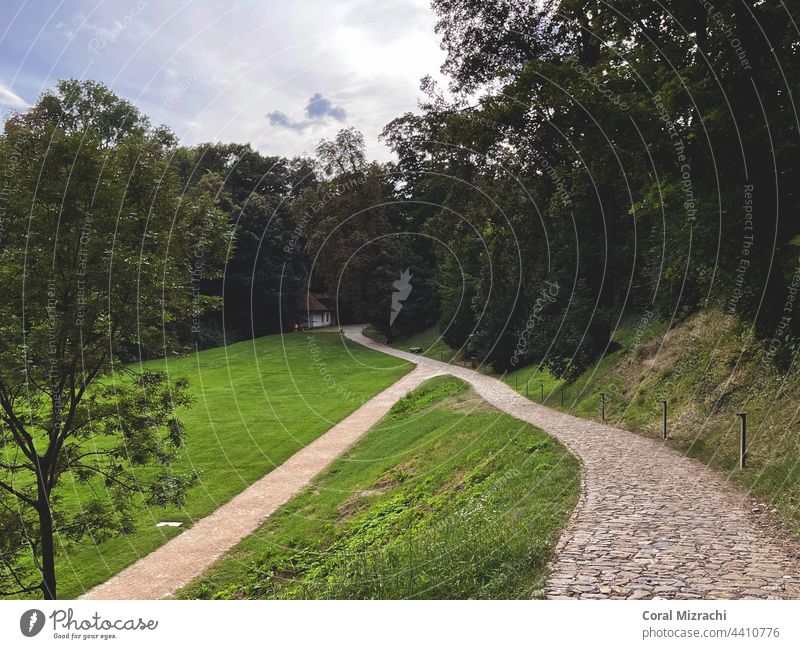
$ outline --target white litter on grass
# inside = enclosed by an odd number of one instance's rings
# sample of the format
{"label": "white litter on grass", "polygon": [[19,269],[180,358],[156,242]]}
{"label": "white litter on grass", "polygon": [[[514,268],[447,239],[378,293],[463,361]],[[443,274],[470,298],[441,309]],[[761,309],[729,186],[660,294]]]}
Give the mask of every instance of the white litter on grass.
{"label": "white litter on grass", "polygon": [[172,527],[177,527],[182,525],[182,522],[170,521],[163,521],[157,523],[156,526],[159,527],[167,526]]}

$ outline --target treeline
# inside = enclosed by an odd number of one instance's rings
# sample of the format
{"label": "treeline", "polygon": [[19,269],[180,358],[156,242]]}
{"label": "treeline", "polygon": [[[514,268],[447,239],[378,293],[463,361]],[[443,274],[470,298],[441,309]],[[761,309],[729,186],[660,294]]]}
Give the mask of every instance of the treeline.
{"label": "treeline", "polygon": [[[303,310],[307,291],[326,292],[336,300],[341,322],[370,322],[386,336],[400,336],[438,324],[447,342],[499,370],[540,363],[559,373],[573,374],[607,351],[620,321],[678,320],[711,305],[750,325],[764,342],[769,360],[786,369],[793,360],[800,324],[794,314],[794,296],[800,282],[798,207],[800,122],[794,101],[800,66],[800,10],[775,0],[759,2],[684,0],[667,5],[637,2],[434,0],[449,86],[443,90],[428,78],[422,82],[427,98],[418,113],[400,116],[387,125],[382,136],[396,158],[386,165],[367,160],[362,134],[350,128],[318,145],[315,157],[265,156],[246,144],[211,143],[185,148],[166,130],[153,131],[163,142],[181,201],[209,200],[227,219],[229,234],[221,274],[204,276],[202,255],[188,260],[184,289],[197,305],[192,322],[170,322],[186,345],[206,347],[287,329],[292,314]],[[37,119],[64,99],[55,92],[10,124]],[[81,95],[74,81],[60,91]]]}
{"label": "treeline", "polygon": [[785,369],[794,357],[800,322],[794,315],[794,295],[800,282],[799,241],[800,125],[794,99],[800,77],[800,7],[772,0],[754,4],[731,0],[654,3],[571,0],[522,1],[434,0],[450,83],[447,93],[427,78],[428,99],[421,114],[406,114],[387,125],[383,136],[399,157],[394,171],[398,199],[406,201],[407,225],[426,237],[427,267],[434,269],[439,323],[447,341],[501,370],[533,362],[570,374],[604,353],[620,320],[680,319],[701,308],[714,306],[750,325],[771,349],[769,357]]}
{"label": "treeline", "polygon": [[[333,139],[319,142],[315,158],[266,156],[246,145],[214,143],[176,149],[174,159],[188,195],[212,195],[215,205],[228,216],[232,237],[221,277],[196,283],[202,295],[218,300],[219,309],[205,311],[189,332],[191,343],[201,348],[288,330],[296,318],[302,318],[308,292],[328,292],[335,301],[341,322],[371,322],[388,336],[393,282],[402,263],[419,268],[417,297],[395,331],[406,332],[435,323],[436,311],[430,306],[433,295],[432,278],[421,269],[414,243],[404,236],[408,230],[403,207],[393,202],[394,179],[385,165],[367,160],[363,135],[353,128],[341,130]],[[415,313],[414,304],[424,305],[426,311]]]}

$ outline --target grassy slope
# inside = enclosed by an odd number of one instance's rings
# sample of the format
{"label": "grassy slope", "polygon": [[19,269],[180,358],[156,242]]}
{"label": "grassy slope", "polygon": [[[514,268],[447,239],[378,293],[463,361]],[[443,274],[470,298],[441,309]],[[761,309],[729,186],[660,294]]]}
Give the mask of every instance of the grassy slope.
{"label": "grassy slope", "polygon": [[508,598],[537,596],[558,533],[576,503],[579,490],[578,463],[566,450],[539,430],[492,409],[456,378],[441,377],[431,380],[400,401],[382,421],[306,489],[275,514],[259,531],[243,541],[207,574],[182,592],[182,597],[267,598]]}
{"label": "grassy slope", "polygon": [[[71,548],[62,547],[58,558],[59,596],[73,597],[109,577],[180,532],[194,520],[208,514],[304,446],[411,369],[411,365],[351,343],[345,348],[338,334],[315,333],[265,337],[187,356],[147,363],[151,369],[167,369],[172,376],[189,376],[191,391],[198,397],[194,407],[182,414],[189,438],[179,466],[187,471],[191,468],[202,470],[201,484],[192,489],[183,509],[138,510],[136,534],[117,538],[97,544],[86,542]],[[62,486],[65,507],[78,507],[87,490],[66,481]],[[157,521],[182,521],[181,528],[155,527]]]}
{"label": "grassy slope", "polygon": [[[800,436],[797,432],[799,415],[797,405],[800,401],[800,372],[778,373],[765,357],[763,345],[754,340],[744,325],[716,311],[709,310],[692,317],[667,331],[663,323],[652,323],[644,327],[630,326],[618,331],[614,339],[621,347],[591,367],[573,383],[565,387],[565,409],[577,415],[596,419],[600,418],[600,392],[606,395],[606,420],[613,425],[653,437],[661,437],[662,398],[668,401],[668,443],[722,472],[776,510],[796,531],[800,531]],[[513,385],[516,377],[520,392],[526,378],[530,380],[530,398],[540,400],[539,382],[545,383],[546,404],[561,410],[560,382],[547,372],[537,372],[527,368],[508,376],[505,381]],[[736,411],[748,411],[748,468],[738,469],[739,422]]]}
{"label": "grassy slope", "polygon": [[[445,361],[451,362],[455,359],[461,359],[462,355],[458,351],[451,348],[443,341],[436,327],[434,327],[405,338],[395,340],[389,343],[391,347],[405,351],[409,351],[410,348],[416,347],[420,347],[424,350],[421,355]],[[364,335],[374,340],[382,342],[384,337],[380,335],[369,325],[364,331]]]}
{"label": "grassy slope", "polygon": [[[800,410],[800,368],[782,375],[768,362],[762,344],[754,340],[745,326],[715,310],[707,310],[667,330],[665,323],[654,321],[628,324],[615,332],[614,341],[620,347],[597,362],[570,384],[544,371],[529,366],[506,375],[503,380],[518,391],[531,399],[539,402],[543,385],[546,405],[592,419],[600,419],[600,394],[605,393],[607,421],[616,426],[653,437],[661,436],[661,399],[668,400],[669,443],[721,472],[776,510],[795,530],[800,533]],[[748,469],[738,470],[739,422],[736,411],[748,411]],[[421,340],[436,340],[438,332],[426,331],[416,337]],[[394,341],[394,347],[406,348],[410,341]],[[562,386],[564,390],[564,406],[560,405]]]}

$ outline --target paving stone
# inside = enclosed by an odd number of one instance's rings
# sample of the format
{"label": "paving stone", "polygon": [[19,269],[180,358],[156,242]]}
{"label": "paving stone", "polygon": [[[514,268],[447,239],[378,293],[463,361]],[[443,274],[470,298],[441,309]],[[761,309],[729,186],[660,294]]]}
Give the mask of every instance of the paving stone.
{"label": "paving stone", "polygon": [[[522,396],[501,381],[468,369],[443,363],[383,346],[362,336],[356,327],[344,328],[347,336],[365,345],[468,381],[482,398],[499,409],[540,428],[562,442],[582,462],[584,491],[570,522],[559,541],[550,579],[561,589],[572,589],[572,597],[648,599],[656,596],[679,599],[716,598],[800,599],[800,545],[788,539],[763,516],[771,510],[733,486],[722,476],[659,441],[553,410]],[[586,574],[592,574],[591,584],[586,584]],[[590,586],[596,590],[579,590]]]}

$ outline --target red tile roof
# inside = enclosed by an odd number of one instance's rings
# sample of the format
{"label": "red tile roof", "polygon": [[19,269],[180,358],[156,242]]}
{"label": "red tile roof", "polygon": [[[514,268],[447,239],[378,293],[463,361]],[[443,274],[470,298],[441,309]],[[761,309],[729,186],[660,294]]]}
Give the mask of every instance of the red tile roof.
{"label": "red tile roof", "polygon": [[336,310],[334,302],[330,299],[328,295],[323,293],[315,293],[309,292],[307,296],[307,311],[312,312],[320,311],[324,312]]}

